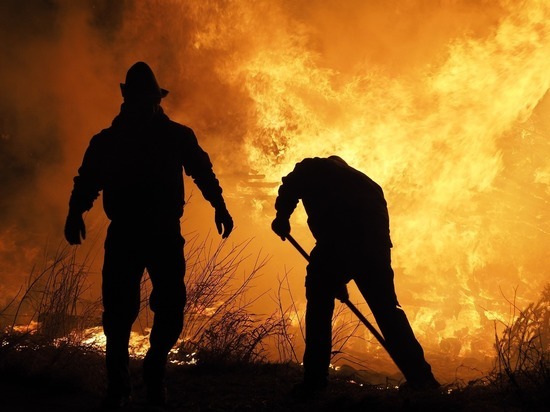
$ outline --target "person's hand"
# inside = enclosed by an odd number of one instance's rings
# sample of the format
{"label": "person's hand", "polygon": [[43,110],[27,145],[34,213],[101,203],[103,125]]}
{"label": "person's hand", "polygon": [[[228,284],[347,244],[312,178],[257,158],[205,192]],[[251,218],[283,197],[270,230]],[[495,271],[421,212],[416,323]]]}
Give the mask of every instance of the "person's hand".
{"label": "person's hand", "polygon": [[284,218],[278,217],[276,217],[273,221],[271,227],[274,232],[284,241],[289,233],[291,229],[289,220]]}
{"label": "person's hand", "polygon": [[346,284],[339,284],[341,285],[337,285],[335,296],[339,301],[344,302],[349,300],[349,295]]}
{"label": "person's hand", "polygon": [[[222,238],[227,238],[232,231],[234,225],[233,220],[231,216],[226,208],[222,209],[216,209],[215,216],[215,222],[218,233],[222,235]],[[221,232],[223,228],[223,233]]]}
{"label": "person's hand", "polygon": [[81,244],[81,238],[83,241],[86,237],[86,231],[85,224],[83,219],[82,214],[70,212],[67,217],[64,230],[64,234],[66,239],[70,245],[74,245]]}

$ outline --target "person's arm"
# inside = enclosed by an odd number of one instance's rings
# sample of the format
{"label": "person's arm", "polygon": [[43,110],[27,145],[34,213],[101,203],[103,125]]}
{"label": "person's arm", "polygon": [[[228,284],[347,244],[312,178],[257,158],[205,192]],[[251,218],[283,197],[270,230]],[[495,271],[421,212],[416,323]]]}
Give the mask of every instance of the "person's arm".
{"label": "person's arm", "polygon": [[205,199],[210,202],[215,211],[215,222],[218,233],[222,235],[222,238],[227,238],[233,229],[233,220],[227,209],[222,193],[223,191],[213,170],[213,166],[208,155],[199,145],[196,137],[191,129],[187,129],[186,144],[184,150],[183,166],[187,175],[191,176]]}
{"label": "person's arm", "polygon": [[66,239],[71,245],[80,244],[82,239],[86,239],[86,230],[82,214],[91,209],[102,188],[99,169],[101,162],[99,157],[98,140],[95,136],[91,142],[85,153],[82,164],[78,171],[78,175],[74,179],[74,184],[69,203],[69,210],[64,229],[64,234]]}
{"label": "person's arm", "polygon": [[272,230],[283,240],[285,240],[291,229],[289,220],[299,201],[303,196],[309,183],[309,175],[313,159],[306,159],[296,165],[293,171],[286,176],[282,178],[282,184],[279,188],[277,197],[275,202],[276,216],[272,223]]}

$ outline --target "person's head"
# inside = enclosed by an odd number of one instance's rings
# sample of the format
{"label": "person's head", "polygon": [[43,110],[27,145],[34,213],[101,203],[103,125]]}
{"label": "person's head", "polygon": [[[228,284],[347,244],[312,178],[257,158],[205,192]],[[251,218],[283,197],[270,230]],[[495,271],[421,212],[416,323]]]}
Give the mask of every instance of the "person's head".
{"label": "person's head", "polygon": [[152,70],[145,62],[138,62],[131,66],[126,75],[125,83],[120,84],[121,91],[125,104],[134,111],[146,113],[149,112],[155,112],[160,104],[161,99],[167,95],[168,91],[159,87],[158,83]]}
{"label": "person's head", "polygon": [[328,159],[341,163],[345,165],[348,165],[342,158],[336,155],[332,155],[328,157]]}

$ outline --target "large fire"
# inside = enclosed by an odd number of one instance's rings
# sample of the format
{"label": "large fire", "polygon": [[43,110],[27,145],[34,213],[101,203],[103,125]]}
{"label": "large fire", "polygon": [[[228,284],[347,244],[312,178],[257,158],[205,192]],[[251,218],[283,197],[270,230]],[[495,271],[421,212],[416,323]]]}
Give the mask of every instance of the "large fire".
{"label": "large fire", "polygon": [[[304,156],[339,154],[384,186],[391,214],[398,293],[418,333],[429,348],[462,357],[486,357],[492,352],[494,320],[508,322],[514,289],[518,288],[518,305],[536,297],[547,278],[548,246],[549,145],[545,135],[545,95],[549,86],[550,26],[547,22],[550,11],[548,2],[504,3],[501,17],[482,37],[462,35],[451,38],[442,53],[422,66],[400,68],[396,74],[380,63],[357,58],[355,62],[341,50],[347,67],[329,67],[330,57],[322,53],[330,47],[334,30],[326,13],[337,12],[332,6],[307,11],[294,22],[281,4],[261,3],[254,9],[244,3],[234,3],[193,34],[193,47],[227,51],[231,56],[216,70],[221,80],[238,89],[250,100],[243,144],[250,167],[266,175],[266,180],[277,182]],[[369,40],[351,34],[368,36],[368,30],[352,27],[345,45],[357,54],[368,54]],[[267,228],[272,211],[272,197],[260,203],[256,197],[254,204],[268,217],[257,222]],[[371,21],[369,6],[348,5],[361,16],[348,22],[353,25]],[[303,215],[293,222],[298,227],[304,223]],[[415,12],[411,4],[398,12]],[[336,22],[339,29],[347,22]],[[262,12],[270,17],[258,19]]]}
{"label": "large fire", "polygon": [[[52,196],[63,214],[71,180],[91,135],[108,125],[120,101],[116,90],[126,70],[136,59],[149,62],[170,94],[163,107],[171,117],[194,128],[214,162],[236,222],[233,242],[254,237],[256,246],[272,256],[258,287],[263,290],[276,289],[278,276],[290,269],[292,292],[303,308],[303,279],[305,263],[297,253],[269,232],[277,183],[304,157],[338,154],[383,186],[389,205],[398,297],[429,356],[485,360],[493,355],[494,327],[511,321],[516,307],[537,299],[547,279],[550,254],[550,132],[548,91],[550,84],[550,4],[545,0],[484,2],[452,1],[433,2],[293,1],[196,1],[136,2],[126,9],[119,7],[107,23],[108,5],[93,11],[69,5],[59,19],[63,24],[54,55],[64,61],[54,76],[68,88],[79,89],[80,94],[57,91],[59,110],[72,114],[58,123],[68,164],[55,174],[65,192]],[[183,231],[212,230],[212,215],[196,190],[186,212]],[[307,246],[312,246],[302,210],[293,216],[293,234]],[[101,220],[95,211],[88,219],[92,232]],[[256,303],[265,314],[271,311],[272,300]],[[373,350],[372,344],[356,342],[357,352]],[[97,52],[109,42],[112,56]],[[352,287],[352,300],[361,301]]]}

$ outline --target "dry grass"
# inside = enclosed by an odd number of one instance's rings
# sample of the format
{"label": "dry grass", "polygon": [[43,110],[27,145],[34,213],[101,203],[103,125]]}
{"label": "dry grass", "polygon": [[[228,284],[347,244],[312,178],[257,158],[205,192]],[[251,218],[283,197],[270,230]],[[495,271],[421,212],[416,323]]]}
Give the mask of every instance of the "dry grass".
{"label": "dry grass", "polygon": [[[195,237],[186,243],[187,271],[186,275],[187,301],[182,339],[172,358],[176,361],[186,361],[191,353],[203,363],[244,363],[266,361],[265,346],[268,340],[284,332],[287,323],[275,313],[267,316],[252,314],[249,309],[255,300],[263,297],[262,293],[250,300],[252,283],[268,260],[260,256],[252,257],[247,251],[250,241],[231,246],[225,241],[215,243],[208,238],[202,241]],[[4,329],[0,354],[24,341],[26,346],[32,340],[55,345],[66,344],[87,347],[83,342],[86,329],[100,324],[101,303],[99,299],[92,302],[82,298],[89,287],[88,271],[90,259],[87,255],[82,262],[77,262],[77,249],[64,246],[57,249],[49,256],[46,252],[40,269],[33,268],[19,292],[5,307],[0,309],[0,316],[8,326]],[[142,282],[142,299],[139,321],[142,331],[150,330],[152,318],[148,305],[150,283],[146,272]],[[252,268],[245,272],[241,270],[244,262],[253,259]]]}
{"label": "dry grass", "polygon": [[[513,304],[514,319],[495,340],[495,369],[491,374],[466,384],[456,383],[429,394],[403,393],[384,385],[369,385],[368,378],[361,383],[359,375],[343,376],[335,372],[331,379],[331,389],[319,399],[305,403],[296,402],[287,396],[293,383],[302,379],[295,342],[303,337],[303,319],[290,290],[287,278],[283,278],[274,298],[278,307],[272,315],[262,316],[250,312],[253,282],[267,261],[245,253],[249,243],[234,245],[195,240],[189,243],[187,284],[189,295],[183,340],[175,359],[185,360],[192,351],[199,358],[199,365],[169,365],[169,379],[175,410],[216,411],[327,411],[378,410],[523,411],[548,410],[550,387],[550,285],[545,288],[540,300],[521,310]],[[82,298],[88,286],[87,271],[89,261],[77,262],[74,250],[61,247],[38,270],[34,268],[20,292],[0,313],[7,325],[0,337],[0,373],[4,387],[11,388],[3,399],[5,405],[20,402],[18,391],[42,397],[40,405],[48,405],[49,410],[89,410],[90,399],[100,396],[104,383],[103,352],[82,344],[78,332],[84,330],[97,313],[97,303]],[[336,310],[334,337],[335,346],[334,359],[346,356],[346,344],[356,333],[357,323],[338,320],[343,315]],[[281,363],[266,363],[266,347],[269,343],[276,345]],[[143,321],[145,326],[150,319],[146,312],[147,281],[143,281]],[[25,324],[38,321],[40,326],[34,334],[19,325],[22,318]],[[242,274],[242,263],[248,259],[254,259],[252,270]],[[37,410],[31,395],[26,401],[31,406],[17,410]],[[137,371],[140,367],[140,361],[133,359],[130,367]],[[136,391],[141,389],[140,373],[136,373]],[[290,296],[290,303],[284,306],[282,301]],[[351,378],[362,385],[350,383]]]}
{"label": "dry grass", "polygon": [[539,300],[530,304],[524,309],[518,308],[513,301],[509,301],[513,311],[514,321],[505,328],[501,337],[495,335],[496,362],[494,371],[488,378],[490,382],[503,391],[506,395],[518,398],[525,404],[535,406],[545,399],[548,401],[550,390],[550,283],[545,288]]}
{"label": "dry grass", "polygon": [[81,331],[100,322],[100,299],[91,300],[83,298],[90,285],[88,279],[88,271],[93,259],[90,255],[86,255],[80,262],[77,258],[77,249],[64,245],[59,247],[51,254],[46,252],[39,267],[35,265],[17,294],[4,308],[0,309],[0,316],[3,320],[2,324],[7,325],[6,333],[13,333],[16,329],[23,330],[33,324],[38,324],[37,333],[41,339],[52,340],[62,337],[70,338],[75,344],[80,341],[81,335],[72,332]]}

